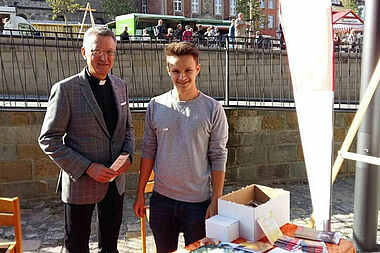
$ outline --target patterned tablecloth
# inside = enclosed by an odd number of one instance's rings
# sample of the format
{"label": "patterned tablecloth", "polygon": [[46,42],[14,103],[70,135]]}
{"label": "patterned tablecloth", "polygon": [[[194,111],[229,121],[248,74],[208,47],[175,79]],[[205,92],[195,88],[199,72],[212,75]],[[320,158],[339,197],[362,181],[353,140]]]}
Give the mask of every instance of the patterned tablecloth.
{"label": "patterned tablecloth", "polygon": [[[356,253],[356,249],[350,241],[343,239],[341,239],[339,244],[338,245],[329,243],[326,243],[326,246],[329,253]],[[287,223],[289,224],[286,224],[280,228],[283,234],[289,236],[294,237],[294,232],[296,231],[297,227],[296,225]],[[180,252],[189,252],[193,250],[198,248],[200,246],[200,242],[198,241],[194,243],[185,247],[186,248],[179,251]],[[240,243],[246,241],[246,240],[240,238],[234,241],[232,242],[234,243]],[[267,238],[265,237],[260,240],[260,241],[264,242],[268,242]]]}

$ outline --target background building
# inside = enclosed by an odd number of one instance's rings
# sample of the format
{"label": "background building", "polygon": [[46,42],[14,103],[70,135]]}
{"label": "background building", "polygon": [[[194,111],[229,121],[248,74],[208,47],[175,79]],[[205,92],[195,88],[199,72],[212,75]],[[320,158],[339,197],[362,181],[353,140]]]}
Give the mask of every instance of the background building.
{"label": "background building", "polygon": [[139,4],[139,8],[142,13],[154,14],[171,15],[190,17],[208,18],[219,19],[228,19],[236,16],[236,0],[140,0]]}
{"label": "background building", "polygon": [[264,21],[261,25],[260,28],[263,34],[265,35],[269,35],[273,37],[276,37],[276,32],[278,28],[279,24],[278,11],[278,7],[279,1],[277,0],[261,0],[260,5],[260,7],[263,11],[264,16]]}
{"label": "background building", "polygon": [[[16,7],[17,16],[21,16],[28,20],[52,20],[52,8],[47,4],[45,0],[0,0],[0,6],[12,6]],[[77,0],[84,8],[89,1],[92,8],[97,10],[93,13],[95,22],[100,24],[104,24],[110,20],[106,18],[102,2],[103,1],[91,0]],[[82,22],[84,11],[78,10],[76,13],[67,15],[70,21],[75,21]],[[57,20],[62,21],[64,20],[63,15],[58,15]],[[86,21],[86,23],[90,23],[89,18]]]}

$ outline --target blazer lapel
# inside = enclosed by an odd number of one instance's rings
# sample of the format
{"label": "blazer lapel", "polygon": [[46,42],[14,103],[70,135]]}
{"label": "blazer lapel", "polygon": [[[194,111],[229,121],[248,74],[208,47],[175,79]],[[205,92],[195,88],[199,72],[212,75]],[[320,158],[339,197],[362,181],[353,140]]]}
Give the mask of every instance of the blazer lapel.
{"label": "blazer lapel", "polygon": [[[116,107],[118,115],[117,122],[113,135],[114,135],[119,131],[122,114],[121,116],[121,108],[120,99],[118,95],[118,89],[117,85],[113,79],[111,75],[110,77],[110,80],[113,93],[113,94],[115,101]],[[113,139],[113,136],[112,137]]]}
{"label": "blazer lapel", "polygon": [[92,91],[89,83],[85,75],[85,69],[79,74],[80,80],[80,88],[81,92],[85,99],[88,104],[95,115],[96,118],[100,125],[103,129],[109,138],[110,136],[104,120],[101,109],[100,108],[97,103]]}

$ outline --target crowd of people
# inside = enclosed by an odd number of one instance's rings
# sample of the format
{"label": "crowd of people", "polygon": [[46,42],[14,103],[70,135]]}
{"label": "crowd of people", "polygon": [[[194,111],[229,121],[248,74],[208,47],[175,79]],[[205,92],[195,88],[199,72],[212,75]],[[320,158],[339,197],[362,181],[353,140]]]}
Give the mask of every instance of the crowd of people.
{"label": "crowd of people", "polygon": [[346,51],[356,51],[358,50],[361,43],[362,36],[361,32],[353,29],[348,33],[346,32],[334,32],[334,48],[335,52]]}
{"label": "crowd of people", "polygon": [[[157,40],[169,42],[182,41],[190,42],[196,44],[206,46],[224,46],[227,40],[234,48],[235,44],[242,46],[248,42],[252,42],[252,36],[247,41],[248,25],[244,18],[244,13],[239,13],[237,19],[232,19],[227,33],[221,32],[217,26],[204,26],[201,24],[196,25],[193,27],[188,24],[186,25],[178,24],[174,27],[170,27],[166,28],[162,19],[158,20],[157,25],[152,28],[153,36],[150,35],[147,28],[143,29],[140,41],[150,41],[152,38]],[[253,37],[256,44],[261,48],[264,38],[261,32],[257,31]],[[120,35],[120,39],[123,41],[129,41],[130,37],[128,33],[128,27],[125,27],[125,29]]]}
{"label": "crowd of people", "polygon": [[155,26],[153,30],[155,38],[163,40],[166,40],[170,42],[175,41],[184,41],[204,44],[214,42],[221,41],[221,35],[218,30],[218,27],[214,26],[210,26],[205,29],[201,24],[198,25],[193,28],[189,25],[182,26],[182,24],[178,24],[174,29],[170,27],[166,30],[161,19],[158,22],[157,26]]}

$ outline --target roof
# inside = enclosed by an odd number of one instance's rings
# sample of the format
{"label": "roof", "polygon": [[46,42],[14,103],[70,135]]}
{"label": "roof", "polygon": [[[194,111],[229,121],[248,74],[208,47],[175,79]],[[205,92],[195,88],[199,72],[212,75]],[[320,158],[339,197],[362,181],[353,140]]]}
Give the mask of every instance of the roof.
{"label": "roof", "polygon": [[363,20],[358,16],[351,10],[346,10],[342,11],[334,11],[332,17],[332,23],[335,24],[348,24],[346,25],[355,24],[364,24]]}
{"label": "roof", "polygon": [[199,23],[196,25],[201,25],[205,28],[212,27],[210,26],[217,27],[219,28],[217,29],[221,29],[225,30],[229,29],[229,26],[227,25],[222,24],[221,26],[221,24],[217,24],[213,23],[214,24],[206,23]]}
{"label": "roof", "polygon": [[[35,24],[52,25],[65,25],[65,23],[64,21],[48,20],[28,20],[30,23]],[[77,21],[68,21],[67,25],[81,25],[81,23]],[[87,26],[91,26],[91,24],[83,24]]]}
{"label": "roof", "polygon": [[229,20],[210,19],[206,18],[187,18],[183,16],[164,15],[150,14],[135,13],[131,13],[131,14],[122,15],[116,17],[116,21],[119,20],[123,20],[129,18],[134,18],[155,19],[162,19],[163,21],[168,20],[176,20],[180,21],[181,20],[189,22],[203,23],[225,25],[230,25],[231,21]]}
{"label": "roof", "polygon": [[181,20],[185,18],[184,16],[178,16],[166,15],[150,14],[134,13],[130,13],[132,14],[128,14],[119,16],[116,17],[116,20],[122,20],[128,18],[136,17],[139,18],[139,17],[146,18],[154,18],[166,20]]}
{"label": "roof", "polygon": [[0,6],[0,12],[3,13],[16,13],[16,7],[2,6]]}
{"label": "roof", "polygon": [[353,25],[343,24],[333,24],[333,30],[337,32],[342,32],[347,33],[351,31],[351,30],[362,31],[363,31],[364,28],[362,24],[358,25],[352,24]]}
{"label": "roof", "polygon": [[213,24],[213,25],[218,24],[223,25],[224,23],[227,27],[228,26],[231,24],[231,21],[229,20],[211,19],[207,18],[186,18],[186,21],[193,21],[197,23],[198,24],[202,23],[206,23]]}

